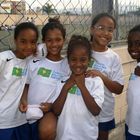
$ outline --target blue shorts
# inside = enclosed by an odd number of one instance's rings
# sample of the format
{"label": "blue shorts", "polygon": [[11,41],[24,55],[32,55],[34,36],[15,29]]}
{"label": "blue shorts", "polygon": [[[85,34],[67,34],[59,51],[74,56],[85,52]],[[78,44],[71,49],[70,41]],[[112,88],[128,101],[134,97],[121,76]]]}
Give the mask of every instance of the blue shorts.
{"label": "blue shorts", "polygon": [[29,124],[25,124],[17,127],[5,129],[0,129],[0,140],[31,140],[31,130]]}
{"label": "blue shorts", "polygon": [[125,123],[125,132],[126,140],[140,140],[140,136],[137,136],[132,134],[128,132],[128,127]]}
{"label": "blue shorts", "polygon": [[38,133],[39,135],[38,128],[38,121],[35,122],[31,124],[29,124],[31,129],[31,135],[32,139],[30,140],[39,140],[39,136]]}
{"label": "blue shorts", "polygon": [[107,122],[100,122],[99,125],[99,131],[109,131],[115,128],[115,119],[112,120]]}

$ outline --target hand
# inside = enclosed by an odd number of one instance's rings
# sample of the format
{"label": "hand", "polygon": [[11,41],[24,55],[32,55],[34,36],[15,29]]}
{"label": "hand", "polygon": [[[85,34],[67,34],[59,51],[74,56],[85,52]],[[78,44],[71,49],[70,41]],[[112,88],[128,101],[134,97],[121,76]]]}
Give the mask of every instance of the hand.
{"label": "hand", "polygon": [[19,105],[19,110],[23,113],[27,111],[27,104],[28,106],[27,101],[21,101]]}
{"label": "hand", "polygon": [[74,80],[75,77],[72,73],[70,77],[68,80],[67,80],[64,86],[65,89],[68,90],[75,84],[75,78]]}
{"label": "hand", "polygon": [[138,65],[135,69],[134,74],[138,76],[140,76],[140,67]]}
{"label": "hand", "polygon": [[85,74],[80,74],[82,75],[75,76],[75,82],[76,84],[79,88],[80,89],[84,87],[85,85]]}
{"label": "hand", "polygon": [[97,76],[102,77],[102,73],[99,71],[94,69],[92,70],[88,70],[85,75],[87,76],[85,77],[96,77]]}
{"label": "hand", "polygon": [[49,111],[50,111],[51,107],[52,107],[52,103],[41,103],[40,105],[40,109],[45,113]]}

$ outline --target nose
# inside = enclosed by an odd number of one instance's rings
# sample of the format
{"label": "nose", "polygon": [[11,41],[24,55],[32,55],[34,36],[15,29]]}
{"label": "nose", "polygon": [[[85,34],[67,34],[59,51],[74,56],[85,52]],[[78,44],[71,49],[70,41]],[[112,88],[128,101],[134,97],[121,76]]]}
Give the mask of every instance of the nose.
{"label": "nose", "polygon": [[79,61],[77,61],[76,64],[76,66],[81,66],[81,62]]}
{"label": "nose", "polygon": [[52,46],[57,46],[57,42],[56,41],[52,41]]}

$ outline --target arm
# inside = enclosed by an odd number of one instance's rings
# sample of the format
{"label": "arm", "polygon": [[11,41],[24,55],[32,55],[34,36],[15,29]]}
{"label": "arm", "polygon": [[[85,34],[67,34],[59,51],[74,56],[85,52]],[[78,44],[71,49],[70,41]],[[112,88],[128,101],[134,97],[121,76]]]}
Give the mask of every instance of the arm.
{"label": "arm", "polygon": [[53,111],[57,116],[60,115],[60,114],[62,111],[64,104],[66,100],[69,89],[75,84],[74,79],[73,81],[73,77],[71,74],[71,77],[67,80],[62,89],[60,93],[60,94],[56,100],[53,104],[52,107]]}
{"label": "arm", "polygon": [[49,112],[50,111],[52,107],[52,103],[51,103],[45,102],[47,103],[41,103],[40,105],[40,109],[45,113]]}
{"label": "arm", "polygon": [[19,109],[21,112],[26,112],[27,111],[27,107],[28,103],[27,102],[27,98],[29,86],[29,84],[26,84],[24,88],[24,90],[22,96],[20,100]]}
{"label": "arm", "polygon": [[121,94],[122,91],[124,86],[115,81],[113,81],[99,71],[97,70],[90,70],[88,71],[87,72],[87,76],[94,76],[92,77],[97,76],[98,76],[103,80],[104,84],[110,91],[111,92],[117,94]]}
{"label": "arm", "polygon": [[101,109],[96,102],[94,98],[94,96],[93,98],[87,89],[85,85],[85,76],[83,75],[79,75],[81,76],[76,76],[75,80],[77,85],[80,90],[82,94],[83,99],[88,109],[94,116],[99,115]]}

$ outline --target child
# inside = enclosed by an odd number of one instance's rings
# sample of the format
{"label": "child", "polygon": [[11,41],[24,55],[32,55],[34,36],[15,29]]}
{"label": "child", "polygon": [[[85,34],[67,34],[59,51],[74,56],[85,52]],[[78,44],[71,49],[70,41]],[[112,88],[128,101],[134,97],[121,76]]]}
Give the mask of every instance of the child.
{"label": "child", "polygon": [[31,55],[35,52],[36,48],[36,45],[38,37],[38,31],[35,25],[31,23],[22,23],[18,25],[15,29],[14,34],[14,38],[16,49],[15,51],[7,50],[9,51],[1,52],[0,55],[0,115],[0,140],[31,140],[30,133],[30,128],[28,124],[27,123],[25,115],[20,112],[18,108],[20,99],[23,91],[26,80],[27,72],[27,65],[29,58],[27,57]]}
{"label": "child", "polygon": [[59,82],[56,90],[57,94],[60,94],[56,101],[54,102],[53,106],[53,110],[56,115],[58,115],[57,133],[56,140],[90,140],[97,140],[98,134],[98,116],[101,109],[104,98],[104,93],[103,84],[102,80],[98,77],[90,78],[91,77],[86,78],[85,75],[91,55],[91,46],[89,41],[85,37],[81,36],[73,36],[70,41],[68,46],[67,55],[69,65],[72,72],[71,76],[65,80]]}
{"label": "child", "polygon": [[108,140],[108,135],[110,130],[114,128],[115,128],[114,111],[114,97],[112,93],[118,94],[122,94],[121,93],[123,89],[123,81],[122,68],[119,56],[112,50],[111,49],[107,47],[110,42],[111,41],[113,36],[113,32],[116,26],[116,22],[115,22],[114,18],[106,13],[101,13],[94,18],[91,25],[91,38],[92,44],[91,42],[92,48],[92,56],[94,60],[95,61],[91,61],[90,66],[94,69],[92,70],[87,72],[87,75],[99,76],[103,81],[105,86],[105,100],[103,104],[103,108],[100,114],[99,133],[99,135],[98,140]]}
{"label": "child", "polygon": [[126,140],[140,140],[140,114],[139,110],[140,106],[140,75],[138,76],[136,76],[140,73],[138,73],[138,69],[140,69],[140,25],[137,25],[129,31],[128,38],[128,51],[130,55],[133,59],[137,60],[137,67],[134,73],[132,73],[130,77],[129,82],[127,93],[127,97],[128,109],[126,117]]}
{"label": "child", "polygon": [[[58,19],[49,19],[49,22],[43,27],[42,31],[42,35],[43,41],[46,45],[47,49],[47,57],[41,60],[37,59],[38,60],[33,60],[29,65],[29,75],[27,85],[25,86],[24,93],[21,100],[20,109],[22,112],[26,112],[27,108],[27,99],[28,101],[28,105],[41,105],[40,109],[45,113],[44,117],[40,120],[39,125],[39,134],[40,140],[54,140],[55,138],[56,123],[56,119],[52,112],[50,112],[51,105],[57,97],[55,94],[55,90],[57,81],[61,78],[69,73],[69,69],[67,59],[62,58],[61,55],[61,50],[64,44],[65,38],[65,34],[66,34],[65,30],[63,26],[59,21]],[[37,124],[39,122],[35,122],[33,125]],[[28,93],[28,100],[27,97],[27,91]]]}

